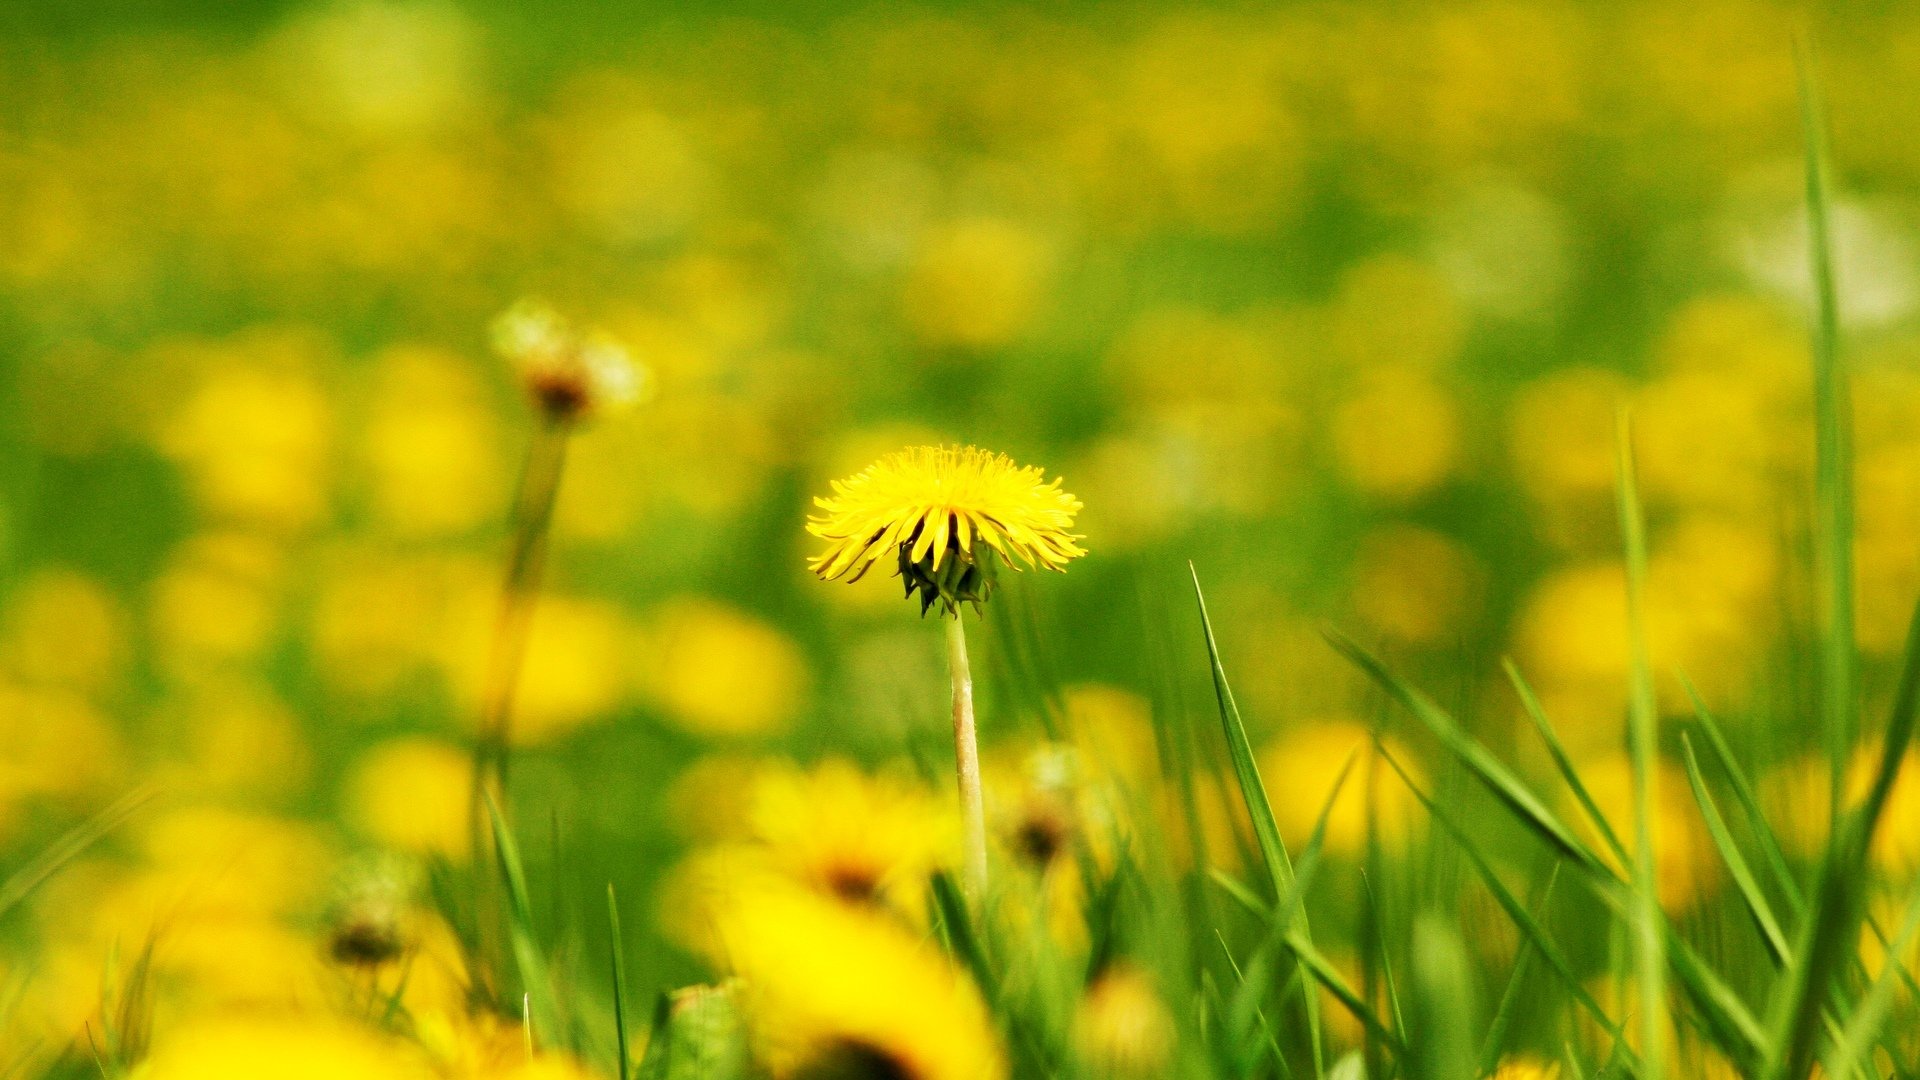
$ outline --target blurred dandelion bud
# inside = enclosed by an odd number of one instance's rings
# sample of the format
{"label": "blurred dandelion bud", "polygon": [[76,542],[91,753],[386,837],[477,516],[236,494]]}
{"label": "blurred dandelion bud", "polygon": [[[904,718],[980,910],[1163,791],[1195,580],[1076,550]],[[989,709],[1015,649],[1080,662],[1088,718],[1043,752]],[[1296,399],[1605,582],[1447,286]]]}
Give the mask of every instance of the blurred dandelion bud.
{"label": "blurred dandelion bud", "polygon": [[1165,1075],[1176,1037],[1173,1018],[1147,975],[1125,962],[1113,965],[1096,977],[1088,988],[1075,1014],[1074,1031],[1076,1046],[1096,1077],[1156,1077]]}
{"label": "blurred dandelion bud", "polygon": [[411,951],[417,936],[412,900],[417,888],[411,865],[398,857],[386,856],[358,863],[345,870],[325,918],[325,949],[330,960],[351,968],[372,969],[394,962]]}
{"label": "blurred dandelion bud", "polygon": [[613,412],[639,402],[651,389],[648,373],[618,340],[599,330],[580,331],[543,300],[522,299],[496,318],[490,330],[494,350],[514,365],[529,396],[549,419],[567,424],[590,416]]}
{"label": "blurred dandelion bud", "polygon": [[824,580],[857,580],[886,557],[894,555],[909,598],[919,591],[923,615],[938,602],[947,614],[957,614],[959,603],[984,603],[994,587],[994,556],[1010,566],[1064,570],[1068,561],[1085,553],[1071,529],[1082,502],[1061,489],[1061,480],[1046,481],[1041,468],[1019,466],[1004,455],[973,448],[921,446],[890,454],[850,479],[833,482],[833,496],[814,500],[823,513],[811,518],[807,530],[828,543],[827,549],[810,561],[810,569]]}

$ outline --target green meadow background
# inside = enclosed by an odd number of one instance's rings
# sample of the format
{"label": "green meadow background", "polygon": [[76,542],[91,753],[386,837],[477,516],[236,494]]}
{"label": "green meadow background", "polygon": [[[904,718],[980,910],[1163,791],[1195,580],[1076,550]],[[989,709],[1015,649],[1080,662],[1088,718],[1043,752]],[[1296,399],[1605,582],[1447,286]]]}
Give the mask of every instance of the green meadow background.
{"label": "green meadow background", "polygon": [[[1626,597],[1614,503],[1616,410],[1633,413],[1650,535],[1647,619],[1661,711],[1690,714],[1679,670],[1724,721],[1769,803],[1792,812],[1823,787],[1811,641],[1812,374],[1796,33],[1812,42],[1832,117],[1838,296],[1857,400],[1859,627],[1868,715],[1883,710],[1920,570],[1920,14],[1895,5],[1466,3],[677,5],[418,3],[21,3],[0,10],[0,858],[21,861],[74,821],[146,784],[154,801],[0,925],[0,984],[18,995],[13,1038],[59,1038],[97,1004],[103,968],[229,846],[255,900],[185,927],[168,978],[195,1002],[246,999],[308,959],[333,884],[384,851],[459,860],[467,839],[466,751],[498,588],[510,495],[534,421],[486,334],[493,316],[526,295],[617,336],[652,374],[652,399],[581,434],[565,481],[521,704],[515,807],[544,918],[586,958],[605,953],[604,886],[623,897],[628,978],[646,994],[706,976],[671,918],[680,860],[739,816],[728,796],[768,760],[906,762],[944,788],[946,683],[937,630],[886,580],[827,586],[805,573],[810,497],[888,450],[920,442],[978,443],[1065,478],[1091,553],[1063,575],[1019,575],[974,632],[988,763],[1011,776],[1053,723],[1105,753],[1153,755],[1151,716],[1194,727],[1206,777],[1228,777],[1186,567],[1196,568],[1286,836],[1303,841],[1356,735],[1377,722],[1519,868],[1546,858],[1322,640],[1329,624],[1378,651],[1526,775],[1549,775],[1500,661],[1524,670],[1607,813],[1628,823]],[[1663,747],[1660,900],[1722,960],[1758,967],[1671,741]],[[1329,827],[1334,869],[1311,901],[1329,956],[1343,952],[1365,809],[1346,801]],[[1466,875],[1411,811],[1379,819],[1419,889]],[[1884,831],[1891,866],[1920,858],[1920,795],[1894,797]],[[1513,933],[1483,897],[1462,912],[1493,972],[1512,959]],[[1236,844],[1230,788],[1206,785],[1224,849]]]}

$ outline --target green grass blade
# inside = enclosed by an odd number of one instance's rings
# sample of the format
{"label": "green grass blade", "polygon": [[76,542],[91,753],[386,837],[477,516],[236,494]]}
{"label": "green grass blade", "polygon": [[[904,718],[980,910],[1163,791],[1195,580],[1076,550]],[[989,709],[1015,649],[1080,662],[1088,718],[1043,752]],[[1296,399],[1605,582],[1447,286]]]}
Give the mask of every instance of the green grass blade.
{"label": "green grass blade", "polygon": [[1733,880],[1747,909],[1776,963],[1783,966],[1790,961],[1790,946],[1748,863],[1731,836],[1704,779],[1690,738],[1683,734],[1682,743],[1689,780],[1710,836]]}
{"label": "green grass blade", "polygon": [[[1226,676],[1197,572],[1190,562],[1190,569],[1222,726],[1242,798],[1252,822],[1261,858],[1267,870],[1276,902],[1293,891],[1293,869],[1256,764],[1249,738]],[[1316,1078],[1325,1074],[1325,1061],[1316,996],[1310,993],[1303,998]],[[1312,941],[1304,910],[1295,912],[1292,923],[1303,940]]]}
{"label": "green grass blade", "polygon": [[1410,1056],[1408,1075],[1415,1080],[1472,1080],[1476,1077],[1474,995],[1471,965],[1464,942],[1452,923],[1428,912],[1415,921],[1413,942],[1411,999],[1413,1018],[1409,1034]]}
{"label": "green grass blade", "polygon": [[630,1041],[627,1019],[626,996],[626,969],[622,929],[614,884],[608,882],[607,897],[610,938],[610,975],[612,987],[616,1048],[617,1080],[631,1080]]}
{"label": "green grass blade", "polygon": [[[1490,1075],[1495,1072],[1506,1048],[1509,1033],[1522,1002],[1521,993],[1530,969],[1530,962],[1538,949],[1530,938],[1521,942],[1509,979],[1484,1037],[1479,1058],[1479,1075]],[[1533,905],[1535,910],[1545,911],[1550,904],[1561,866],[1556,863]]]}
{"label": "green grass blade", "polygon": [[1381,686],[1429,730],[1441,744],[1539,836],[1568,859],[1601,878],[1618,879],[1612,869],[1568,828],[1506,765],[1459,727],[1452,717],[1435,702],[1387,670],[1376,658],[1339,631],[1328,629],[1325,636],[1334,647]]}
{"label": "green grass blade", "polygon": [[524,996],[526,1019],[538,1041],[557,1046],[563,1034],[558,1001],[545,959],[537,944],[529,893],[519,848],[496,803],[489,794],[486,802],[502,879],[507,891],[510,940]]}
{"label": "green grass blade", "polygon": [[1575,1002],[1588,1013],[1631,1059],[1631,1050],[1625,1050],[1624,1034],[1617,1023],[1591,995],[1573,965],[1553,941],[1528,908],[1519,901],[1501,880],[1486,855],[1463,828],[1417,785],[1392,754],[1383,750],[1382,757],[1401,777],[1432,818],[1459,846],[1509,918],[1566,985]]}
{"label": "green grass blade", "polygon": [[1822,675],[1822,712],[1832,764],[1834,817],[1837,822],[1844,794],[1844,775],[1857,727],[1857,664],[1854,622],[1852,404],[1849,374],[1840,357],[1837,288],[1832,253],[1829,169],[1824,111],[1811,57],[1803,44],[1797,51],[1805,156],[1804,164],[1808,220],[1808,254],[1815,297],[1812,341],[1816,448],[1815,494],[1816,504],[1815,552],[1819,590],[1819,646]]}
{"label": "green grass blade", "polygon": [[1511,659],[1502,661],[1506,673],[1522,703],[1524,712],[1533,724],[1547,747],[1556,767],[1589,820],[1622,867],[1630,865],[1631,856],[1585,786],[1536,695]]}
{"label": "green grass blade", "polygon": [[1629,731],[1635,813],[1635,845],[1632,865],[1634,966],[1638,987],[1643,1046],[1642,1080],[1662,1080],[1665,1072],[1666,975],[1667,971],[1665,918],[1659,902],[1653,822],[1655,789],[1658,778],[1657,717],[1645,620],[1647,554],[1643,513],[1637,490],[1630,421],[1624,410],[1617,421],[1618,511],[1624,543],[1631,664]]}
{"label": "green grass blade", "polygon": [[1840,1037],[1835,1040],[1825,1059],[1826,1072],[1829,1077],[1849,1077],[1866,1060],[1887,1022],[1905,971],[1903,958],[1920,933],[1920,886],[1916,886],[1910,893],[1902,923],[1894,939],[1889,943],[1883,969],[1861,1001]]}
{"label": "green grass blade", "polygon": [[26,863],[0,881],[0,918],[4,917],[49,879],[124,822],[157,794],[153,788],[142,788],[128,794],[68,830]]}
{"label": "green grass blade", "polygon": [[1790,913],[1798,915],[1804,904],[1804,895],[1787,862],[1777,835],[1762,810],[1753,784],[1734,753],[1720,726],[1692,683],[1683,674],[1679,677],[1690,700],[1700,730],[1727,779],[1766,861],[1775,884],[1787,900]]}

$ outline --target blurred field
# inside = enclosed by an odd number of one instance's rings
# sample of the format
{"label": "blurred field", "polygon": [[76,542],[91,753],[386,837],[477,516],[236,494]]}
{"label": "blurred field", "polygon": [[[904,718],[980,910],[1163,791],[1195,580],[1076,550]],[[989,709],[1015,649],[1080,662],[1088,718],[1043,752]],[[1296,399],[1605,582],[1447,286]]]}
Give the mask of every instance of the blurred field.
{"label": "blurred field", "polygon": [[[1814,40],[1833,121],[1839,302],[1856,395],[1858,627],[1866,715],[1885,712],[1920,571],[1920,15],[1889,5],[1491,3],[856,7],[685,11],[572,1],[538,17],[502,3],[170,4],[124,0],[92,12],[22,1],[0,18],[0,867],[22,862],[75,820],[148,783],[155,799],[0,924],[0,1043],[68,1076],[94,1071],[81,1031],[151,939],[156,1026],[325,1000],[337,980],[324,943],[360,890],[468,861],[473,738],[514,482],[534,421],[486,328],[524,295],[607,331],[651,373],[650,400],[585,428],[572,449],[518,709],[514,810],[543,927],[605,1016],[606,884],[622,898],[626,975],[638,1001],[716,972],[693,894],[749,839],[794,875],[865,858],[902,908],[924,913],[923,873],[947,858],[946,675],[935,630],[886,578],[826,586],[806,574],[810,498],[886,451],[914,443],[976,442],[1066,478],[1090,554],[1065,574],[1015,577],[974,636],[991,811],[1010,834],[1067,813],[1089,859],[1110,839],[1048,771],[1061,752],[1166,813],[1146,833],[1178,831],[1158,766],[1168,716],[1199,733],[1201,815],[1225,864],[1250,866],[1185,575],[1196,564],[1284,838],[1304,844],[1343,764],[1373,724],[1534,882],[1546,858],[1320,637],[1330,623],[1379,652],[1527,776],[1552,775],[1499,661],[1524,670],[1607,816],[1629,823],[1627,595],[1615,509],[1615,410],[1632,410],[1650,535],[1646,618],[1661,713],[1691,714],[1678,671],[1725,722],[1769,807],[1824,806],[1812,571],[1813,391],[1795,32]],[[1325,953],[1358,970],[1357,870],[1375,834],[1410,909],[1456,890],[1484,1006],[1498,997],[1518,939],[1390,770],[1335,801],[1310,909]],[[1659,797],[1659,900],[1750,993],[1764,967],[1691,796],[1679,742],[1668,732]],[[1920,859],[1920,795],[1899,787],[1875,853],[1895,883]],[[1519,1018],[1514,1043],[1548,1058],[1583,1033],[1545,1004]],[[1825,825],[1782,840],[1796,865],[1819,851]],[[445,1074],[497,1074],[445,1049]],[[1578,958],[1603,973],[1607,942]]]}

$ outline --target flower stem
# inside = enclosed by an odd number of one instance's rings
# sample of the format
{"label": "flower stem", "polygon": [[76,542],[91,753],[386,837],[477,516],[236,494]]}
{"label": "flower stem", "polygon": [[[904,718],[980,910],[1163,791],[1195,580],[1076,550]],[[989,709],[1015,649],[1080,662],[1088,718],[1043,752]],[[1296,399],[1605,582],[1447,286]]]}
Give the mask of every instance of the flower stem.
{"label": "flower stem", "polygon": [[480,717],[474,748],[470,819],[473,866],[476,872],[479,932],[482,953],[490,960],[500,960],[499,926],[501,899],[491,872],[493,831],[487,804],[489,795],[504,816],[508,805],[506,794],[511,742],[513,705],[523,669],[539,590],[555,501],[563,474],[572,427],[566,420],[545,415],[530,444],[520,474],[513,512],[503,585],[486,666]]}
{"label": "flower stem", "polygon": [[956,611],[946,625],[946,638],[949,666],[952,678],[952,707],[958,786],[962,812],[966,886],[976,899],[984,896],[987,884],[987,844],[984,807],[974,715],[972,684],[965,634],[960,614]]}

